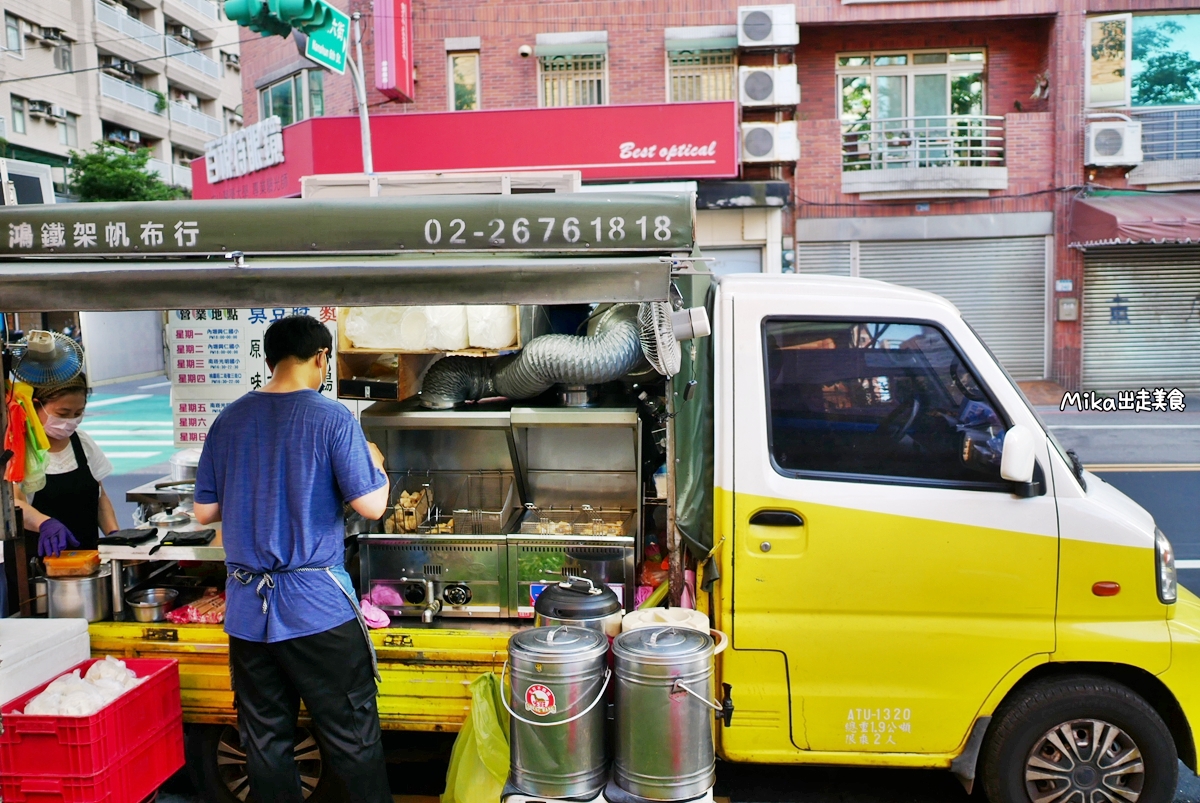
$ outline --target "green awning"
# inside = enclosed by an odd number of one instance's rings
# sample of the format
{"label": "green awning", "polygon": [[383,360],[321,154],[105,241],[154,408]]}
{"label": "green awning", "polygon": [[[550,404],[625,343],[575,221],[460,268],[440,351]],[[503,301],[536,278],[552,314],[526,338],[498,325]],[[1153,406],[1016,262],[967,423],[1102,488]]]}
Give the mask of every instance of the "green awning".
{"label": "green awning", "polygon": [[668,52],[726,50],[732,50],[737,48],[737,37],[713,37],[712,38],[690,39],[674,39],[666,40],[666,48]]}
{"label": "green awning", "polygon": [[541,44],[535,46],[535,53],[538,57],[575,56],[607,55],[608,47],[606,43],[600,42],[587,43]]}

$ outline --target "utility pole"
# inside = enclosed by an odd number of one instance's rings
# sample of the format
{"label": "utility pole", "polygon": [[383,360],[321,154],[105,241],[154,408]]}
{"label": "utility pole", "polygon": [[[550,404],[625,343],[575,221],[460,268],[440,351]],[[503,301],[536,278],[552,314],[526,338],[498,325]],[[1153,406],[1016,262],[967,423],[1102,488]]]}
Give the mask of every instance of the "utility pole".
{"label": "utility pole", "polygon": [[374,173],[371,136],[367,104],[367,95],[361,38],[361,13],[355,11],[351,16],[353,23],[356,53],[356,59],[347,59],[353,78],[357,97],[361,131],[363,171],[367,174]]}

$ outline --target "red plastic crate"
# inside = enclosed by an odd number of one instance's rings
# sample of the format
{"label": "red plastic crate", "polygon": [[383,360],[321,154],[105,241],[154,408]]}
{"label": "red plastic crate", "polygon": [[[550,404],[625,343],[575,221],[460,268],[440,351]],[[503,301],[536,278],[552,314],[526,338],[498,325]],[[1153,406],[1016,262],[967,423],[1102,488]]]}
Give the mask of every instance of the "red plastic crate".
{"label": "red plastic crate", "polygon": [[[29,701],[50,684],[44,684],[0,707],[3,729],[0,735],[0,778],[12,775],[80,778],[96,775],[142,745],[182,716],[178,663],[169,659],[132,659],[125,659],[126,666],[144,681],[90,717],[27,715],[22,713]],[[73,667],[64,674],[80,669],[83,676],[96,659],[91,659]]]}
{"label": "red plastic crate", "polygon": [[140,803],[184,765],[182,716],[178,715],[174,721],[162,724],[158,733],[138,747],[125,753],[117,762],[93,776],[83,777],[31,775],[25,774],[12,775],[6,772],[0,776],[0,795],[5,803]]}

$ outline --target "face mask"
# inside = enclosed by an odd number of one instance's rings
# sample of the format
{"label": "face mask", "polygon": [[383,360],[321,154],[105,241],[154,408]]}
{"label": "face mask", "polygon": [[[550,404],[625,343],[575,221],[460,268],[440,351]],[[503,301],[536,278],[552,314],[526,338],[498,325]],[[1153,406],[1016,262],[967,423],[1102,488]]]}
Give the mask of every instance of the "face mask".
{"label": "face mask", "polygon": [[60,440],[69,438],[76,430],[82,421],[83,417],[68,419],[60,418],[53,415],[47,414],[47,419],[42,426],[48,437]]}

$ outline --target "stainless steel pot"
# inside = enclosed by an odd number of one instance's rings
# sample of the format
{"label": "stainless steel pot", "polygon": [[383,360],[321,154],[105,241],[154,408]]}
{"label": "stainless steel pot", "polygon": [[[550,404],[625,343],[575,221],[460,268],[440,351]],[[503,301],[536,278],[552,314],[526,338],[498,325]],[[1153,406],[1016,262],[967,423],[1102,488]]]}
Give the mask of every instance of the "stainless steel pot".
{"label": "stainless steel pot", "polygon": [[506,706],[510,714],[510,782],[522,792],[533,797],[592,799],[606,784],[605,707],[602,703],[609,678],[607,664],[608,639],[597,630],[569,626],[532,628],[515,634],[509,641],[508,682]]}
{"label": "stainless steel pot", "polygon": [[644,799],[663,801],[688,800],[702,796],[715,783],[714,710],[721,707],[712,701],[714,641],[709,634],[685,628],[651,627],[628,631],[618,636],[613,642],[616,682],[616,748],[614,760],[614,780],[621,789]]}
{"label": "stainless steel pot", "polygon": [[150,588],[130,593],[124,598],[135,620],[139,622],[158,622],[165,621],[167,612],[173,609],[179,592],[174,589],[168,588]]}
{"label": "stainless steel pot", "polygon": [[46,577],[48,613],[49,618],[83,618],[90,622],[102,621],[111,618],[112,607],[111,564],[101,564],[97,572],[85,577]]}
{"label": "stainless steel pot", "polygon": [[202,450],[195,448],[177,450],[169,459],[170,469],[170,478],[174,481],[194,481],[200,456]]}

